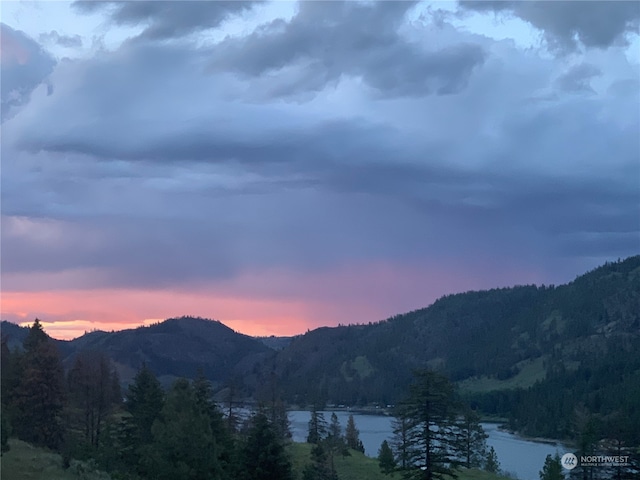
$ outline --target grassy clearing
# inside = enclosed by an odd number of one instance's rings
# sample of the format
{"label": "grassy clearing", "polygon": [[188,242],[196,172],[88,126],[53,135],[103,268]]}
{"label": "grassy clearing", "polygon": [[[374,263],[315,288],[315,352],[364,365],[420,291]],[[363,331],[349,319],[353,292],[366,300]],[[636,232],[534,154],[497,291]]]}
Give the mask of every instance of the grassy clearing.
{"label": "grassy clearing", "polygon": [[[335,466],[340,480],[400,480],[402,476],[398,473],[387,475],[383,474],[379,468],[377,460],[366,456],[360,452],[350,450],[351,456],[345,457],[341,456],[335,457]],[[302,471],[305,465],[310,463],[311,445],[302,443],[293,443],[288,447],[291,457],[296,478],[302,478]],[[458,471],[458,480],[504,480],[507,478],[501,476],[478,470],[473,470],[462,469]]]}
{"label": "grassy clearing", "polygon": [[520,388],[526,388],[532,386],[536,381],[545,379],[546,373],[544,363],[545,357],[543,356],[531,361],[524,361],[519,364],[521,369],[518,374],[513,377],[506,380],[500,380],[484,376],[465,379],[457,384],[462,392],[475,393],[479,393],[500,390],[504,390]]}
{"label": "grassy clearing", "polygon": [[[110,480],[110,476],[103,472],[97,472],[84,462],[72,461],[71,467],[66,470],[62,468],[62,459],[60,455],[41,448],[34,447],[24,442],[14,439],[10,439],[11,450],[1,456],[1,478],[9,480]],[[351,455],[347,457],[339,456],[335,458],[335,464],[340,480],[400,480],[401,476],[397,473],[386,475],[380,471],[377,460],[366,456],[360,452],[351,450]],[[302,470],[310,461],[311,445],[302,443],[292,443],[288,448],[291,458],[296,478],[302,478]],[[458,480],[504,480],[504,477],[477,470],[469,470],[463,469],[459,471]]]}
{"label": "grassy clearing", "polygon": [[352,367],[357,373],[359,377],[363,379],[368,377],[374,373],[374,369],[368,360],[366,356],[357,356],[352,363]]}
{"label": "grassy clearing", "polygon": [[[351,455],[346,457],[340,455],[334,458],[337,473],[341,480],[398,480],[402,477],[398,475],[384,475],[380,470],[377,460],[368,457],[358,451],[350,450]],[[297,478],[302,478],[302,473],[304,466],[310,463],[311,445],[303,443],[292,443],[289,448],[294,469]]]}
{"label": "grassy clearing", "polygon": [[16,439],[10,439],[11,450],[2,455],[0,462],[1,479],[11,480],[110,480],[110,476],[103,472],[97,472],[84,462],[72,461],[69,469],[63,469],[62,457],[45,449],[35,447],[29,444]]}

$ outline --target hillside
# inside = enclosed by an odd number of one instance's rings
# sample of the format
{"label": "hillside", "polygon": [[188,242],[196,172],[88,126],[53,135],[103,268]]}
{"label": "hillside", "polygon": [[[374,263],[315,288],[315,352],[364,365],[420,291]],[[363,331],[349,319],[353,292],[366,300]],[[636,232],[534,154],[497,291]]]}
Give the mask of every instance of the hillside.
{"label": "hillside", "polygon": [[0,465],[0,478],[15,480],[111,480],[111,476],[98,470],[88,462],[71,460],[69,468],[64,468],[62,455],[46,449],[37,447],[16,439],[11,439],[9,443],[11,447],[8,452],[3,453]]}
{"label": "hillside", "polygon": [[[340,480],[399,480],[403,477],[400,472],[386,474],[381,471],[377,459],[371,458],[358,451],[350,450],[350,456],[344,456],[340,455],[334,458],[336,471]],[[304,466],[310,463],[310,457],[312,445],[305,443],[291,443],[288,447],[288,452],[292,460],[294,471],[297,475],[297,478],[303,478],[303,472]],[[457,480],[508,480],[508,477],[476,469],[466,469],[462,468],[456,471],[457,476]],[[449,479],[453,480],[453,477],[444,477]]]}
{"label": "hillside", "polygon": [[[128,384],[142,364],[146,363],[167,386],[177,377],[194,378],[200,368],[215,385],[225,381],[236,372],[246,373],[265,358],[272,350],[260,341],[248,336],[237,333],[228,327],[217,321],[188,317],[170,319],[150,326],[113,332],[94,331],[70,341],[55,341],[65,365],[70,365],[77,352],[86,350],[104,351],[113,361],[124,384]],[[26,335],[27,328],[22,328],[8,322],[2,322],[2,332],[9,337],[9,348],[15,348]]]}
{"label": "hillside", "polygon": [[28,328],[20,326],[10,322],[6,321],[2,321],[0,325],[0,334],[7,339],[7,344],[10,349],[21,348],[23,342],[26,337],[28,332]]}
{"label": "hillside", "polygon": [[[293,404],[396,404],[403,396],[415,368],[438,368],[459,384],[461,393],[488,414],[511,418],[512,427],[530,435],[565,438],[571,433],[573,413],[578,406],[609,423],[612,414],[624,416],[640,433],[640,415],[634,407],[640,398],[640,255],[604,265],[562,286],[520,286],[444,296],[431,306],[376,323],[318,329],[296,337],[257,339],[236,333],[219,322],[187,317],[170,319],[152,326],[117,332],[92,332],[69,342],[56,342],[67,365],[79,350],[103,350],[113,359],[125,384],[144,361],[167,384],[178,376],[194,377],[200,368],[217,386],[232,378],[244,385],[244,395],[257,395],[272,387],[275,379],[284,398]],[[3,321],[3,334],[15,342],[26,330]]]}
{"label": "hillside", "polygon": [[166,384],[178,377],[194,378],[200,368],[210,380],[218,384],[227,380],[236,369],[243,371],[249,370],[271,350],[261,342],[251,337],[237,333],[220,322],[198,318],[183,317],[170,319],[151,326],[111,333],[95,332],[71,341],[71,346],[77,349],[102,350],[116,363],[124,380],[129,380],[144,361]]}
{"label": "hillside", "polygon": [[[563,286],[524,286],[465,293],[443,297],[427,308],[394,317],[375,324],[318,329],[293,339],[289,347],[275,354],[265,368],[279,373],[287,399],[296,403],[366,404],[373,402],[392,405],[401,398],[414,368],[429,366],[443,370],[469,394],[526,388],[565,381],[563,391],[582,385],[580,378],[598,376],[603,381],[594,386],[580,386],[579,391],[610,389],[617,392],[606,408],[596,400],[591,401],[591,410],[611,413],[634,396],[633,381],[640,372],[640,255],[622,261],[604,265]],[[518,427],[537,434],[562,437],[569,426],[558,425],[554,432],[531,427],[521,419]],[[497,406],[498,400],[481,395],[476,399],[495,414],[513,413]],[[565,411],[571,410],[577,403],[567,397]],[[579,399],[589,404],[593,394]],[[614,367],[619,374],[606,376]]]}

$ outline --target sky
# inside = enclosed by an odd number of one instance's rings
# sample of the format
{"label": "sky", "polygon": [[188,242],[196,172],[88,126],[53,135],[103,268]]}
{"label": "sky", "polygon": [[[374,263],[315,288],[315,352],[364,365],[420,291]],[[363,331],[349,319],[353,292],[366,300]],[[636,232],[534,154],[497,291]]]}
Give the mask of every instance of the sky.
{"label": "sky", "polygon": [[562,284],[605,262],[640,253],[640,3],[628,1],[482,2],[242,2],[65,2],[3,1],[0,5],[1,37],[1,318],[25,325],[40,317],[47,332],[57,338],[72,338],[93,329],[120,330],[184,314],[212,318],[249,335],[294,335],[320,326],[372,322],[429,305],[444,294],[524,284]]}

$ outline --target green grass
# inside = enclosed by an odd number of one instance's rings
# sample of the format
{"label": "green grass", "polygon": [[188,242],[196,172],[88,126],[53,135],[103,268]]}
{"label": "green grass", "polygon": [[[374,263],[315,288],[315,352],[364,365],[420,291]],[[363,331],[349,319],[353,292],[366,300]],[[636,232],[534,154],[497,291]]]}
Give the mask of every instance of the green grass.
{"label": "green grass", "polygon": [[110,480],[109,476],[103,472],[97,472],[85,463],[73,460],[69,469],[63,469],[61,456],[45,449],[35,447],[29,444],[16,439],[9,439],[10,450],[2,455],[0,462],[1,478],[9,480]]}
{"label": "green grass", "polygon": [[[398,473],[387,475],[383,474],[379,468],[377,460],[366,456],[360,452],[350,450],[351,455],[346,457],[338,456],[334,460],[337,473],[340,480],[400,480],[402,476]],[[293,443],[288,447],[290,453],[294,471],[296,478],[302,478],[302,471],[305,465],[310,464],[311,445],[303,443]],[[474,469],[469,470],[465,469],[458,470],[458,480],[503,480],[507,478],[505,477]]]}
{"label": "green grass", "polygon": [[342,363],[340,370],[341,373],[346,380],[350,382],[354,380],[355,377],[353,377],[348,374],[349,370],[354,370],[356,375],[362,379],[366,378],[373,374],[375,370],[369,362],[366,356],[357,356],[353,361],[349,362],[346,361]]}
{"label": "green grass", "polygon": [[[336,470],[340,480],[399,480],[401,475],[384,475],[379,468],[377,460],[368,457],[358,451],[350,450],[351,455],[346,457],[339,455],[334,458]],[[310,463],[311,449],[311,445],[304,443],[292,443],[289,447],[289,449],[296,478],[302,478],[302,471],[307,464]]]}
{"label": "green grass", "polygon": [[[34,447],[24,442],[14,439],[10,439],[11,450],[1,456],[1,478],[9,480],[111,480],[105,472],[97,472],[85,463],[73,460],[70,469],[62,469],[62,459],[60,455],[41,448]],[[380,471],[377,460],[366,456],[360,452],[351,450],[351,455],[346,457],[340,456],[335,457],[335,466],[340,480],[401,480],[401,475],[397,473],[386,475]],[[291,443],[288,448],[296,478],[302,478],[302,471],[305,465],[310,463],[311,445],[302,443]],[[459,471],[458,480],[502,480],[506,478],[482,471],[463,469]]]}
{"label": "green grass", "polygon": [[518,374],[506,380],[500,380],[485,376],[469,378],[457,383],[462,392],[475,393],[479,393],[500,390],[504,390],[520,388],[526,388],[532,386],[536,381],[545,379],[546,373],[544,365],[545,356],[532,360],[523,361],[519,363],[520,370]]}
{"label": "green grass", "polygon": [[374,373],[374,369],[368,360],[366,356],[357,356],[353,361],[351,367],[356,371],[360,378],[364,379],[368,377]]}

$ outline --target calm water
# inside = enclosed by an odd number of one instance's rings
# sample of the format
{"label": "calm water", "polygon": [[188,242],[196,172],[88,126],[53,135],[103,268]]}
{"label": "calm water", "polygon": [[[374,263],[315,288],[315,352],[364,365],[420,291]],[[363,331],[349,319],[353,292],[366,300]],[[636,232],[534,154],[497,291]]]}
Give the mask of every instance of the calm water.
{"label": "calm water", "polygon": [[[525,440],[517,436],[499,430],[495,424],[483,424],[483,428],[488,435],[487,444],[494,447],[503,470],[514,474],[521,480],[539,480],[539,473],[548,454],[554,455],[557,450],[561,455],[568,451],[561,444],[555,445]],[[371,415],[354,414],[354,419],[364,445],[366,456],[375,457],[381,444],[385,440],[390,440],[392,436],[391,417]],[[293,440],[297,442],[302,442],[306,441],[310,411],[290,411],[289,415]],[[336,413],[344,432],[350,412],[341,411]],[[325,419],[329,424],[332,412],[323,412]]]}

